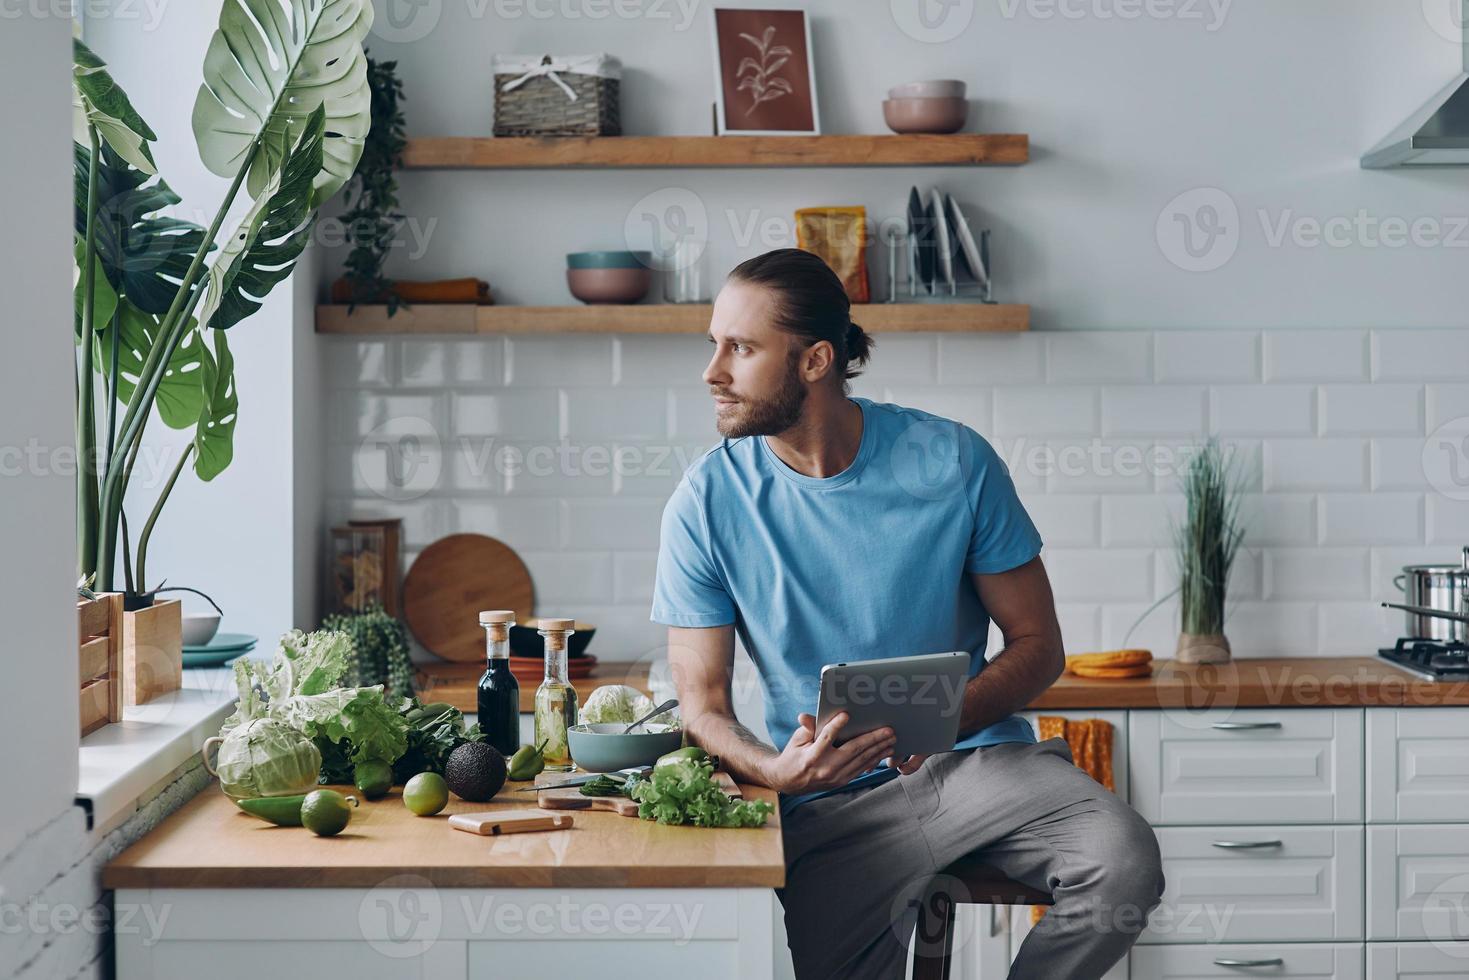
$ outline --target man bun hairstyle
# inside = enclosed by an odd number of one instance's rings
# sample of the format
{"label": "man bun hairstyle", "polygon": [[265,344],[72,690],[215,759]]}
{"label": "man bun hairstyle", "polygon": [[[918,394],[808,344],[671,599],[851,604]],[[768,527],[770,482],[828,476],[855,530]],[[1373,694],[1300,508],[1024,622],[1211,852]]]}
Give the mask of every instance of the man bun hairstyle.
{"label": "man bun hairstyle", "polygon": [[795,248],[772,250],[742,263],[730,272],[727,280],[767,288],[777,295],[774,326],[805,341],[807,346],[824,340],[832,345],[844,391],[850,387],[845,383],[858,375],[870,359],[875,340],[850,318],[850,299],[839,277],[820,257],[811,252]]}

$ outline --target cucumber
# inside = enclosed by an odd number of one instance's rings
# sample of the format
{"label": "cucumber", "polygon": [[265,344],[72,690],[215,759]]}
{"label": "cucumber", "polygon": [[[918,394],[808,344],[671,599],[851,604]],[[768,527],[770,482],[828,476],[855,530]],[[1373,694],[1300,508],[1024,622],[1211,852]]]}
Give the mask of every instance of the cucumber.
{"label": "cucumber", "polygon": [[279,826],[302,826],[301,807],[306,795],[260,798],[236,800],[236,805],[245,812]]}

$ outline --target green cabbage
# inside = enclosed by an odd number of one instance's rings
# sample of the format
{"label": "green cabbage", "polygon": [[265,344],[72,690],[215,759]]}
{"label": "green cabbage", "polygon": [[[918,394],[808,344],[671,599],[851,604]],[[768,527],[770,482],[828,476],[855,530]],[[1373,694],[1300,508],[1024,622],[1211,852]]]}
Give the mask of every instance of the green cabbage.
{"label": "green cabbage", "polygon": [[[578,722],[583,724],[616,723],[631,724],[655,706],[649,698],[633,687],[622,685],[603,685],[592,691],[580,708],[578,714]],[[649,724],[664,724],[675,730],[681,726],[678,716],[671,709],[647,719]]]}
{"label": "green cabbage", "polygon": [[261,717],[243,723],[233,728],[221,741],[215,766],[222,790],[233,799],[302,795],[316,787],[321,764],[321,755],[311,739],[290,726],[266,717]]}

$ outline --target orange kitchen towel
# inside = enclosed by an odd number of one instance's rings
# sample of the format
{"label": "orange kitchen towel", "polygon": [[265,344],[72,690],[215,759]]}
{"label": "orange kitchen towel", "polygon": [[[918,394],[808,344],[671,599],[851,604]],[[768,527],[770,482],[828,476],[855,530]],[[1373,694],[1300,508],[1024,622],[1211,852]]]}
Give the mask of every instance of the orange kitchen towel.
{"label": "orange kitchen towel", "polygon": [[[488,282],[472,277],[431,281],[413,281],[395,280],[392,284],[392,290],[404,303],[449,303],[489,305],[494,303]],[[352,302],[352,283],[344,276],[334,281],[331,286],[331,302],[339,304]],[[385,301],[387,297],[383,295],[377,297],[378,301]]]}
{"label": "orange kitchen towel", "polygon": [[[1054,737],[1064,737],[1071,751],[1075,764],[1108,790],[1115,792],[1113,761],[1114,731],[1110,722],[1101,719],[1070,720],[1056,716],[1040,716],[1038,720],[1039,736],[1041,740]],[[1031,906],[1031,921],[1033,926],[1045,913],[1047,906]]]}

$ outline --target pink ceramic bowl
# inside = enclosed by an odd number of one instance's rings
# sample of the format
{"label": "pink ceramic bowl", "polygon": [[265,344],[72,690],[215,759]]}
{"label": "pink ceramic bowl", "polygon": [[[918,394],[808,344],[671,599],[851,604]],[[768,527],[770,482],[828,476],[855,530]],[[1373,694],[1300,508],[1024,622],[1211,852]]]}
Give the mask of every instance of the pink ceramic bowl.
{"label": "pink ceramic bowl", "polygon": [[570,291],[574,297],[587,304],[633,304],[641,300],[649,292],[653,275],[649,268],[640,266],[628,268],[591,268],[567,270],[567,280]]}
{"label": "pink ceramic bowl", "polygon": [[955,133],[962,128],[967,118],[968,104],[964,98],[904,98],[884,100],[883,107],[885,122],[895,133],[906,134],[928,133],[937,134]]}

